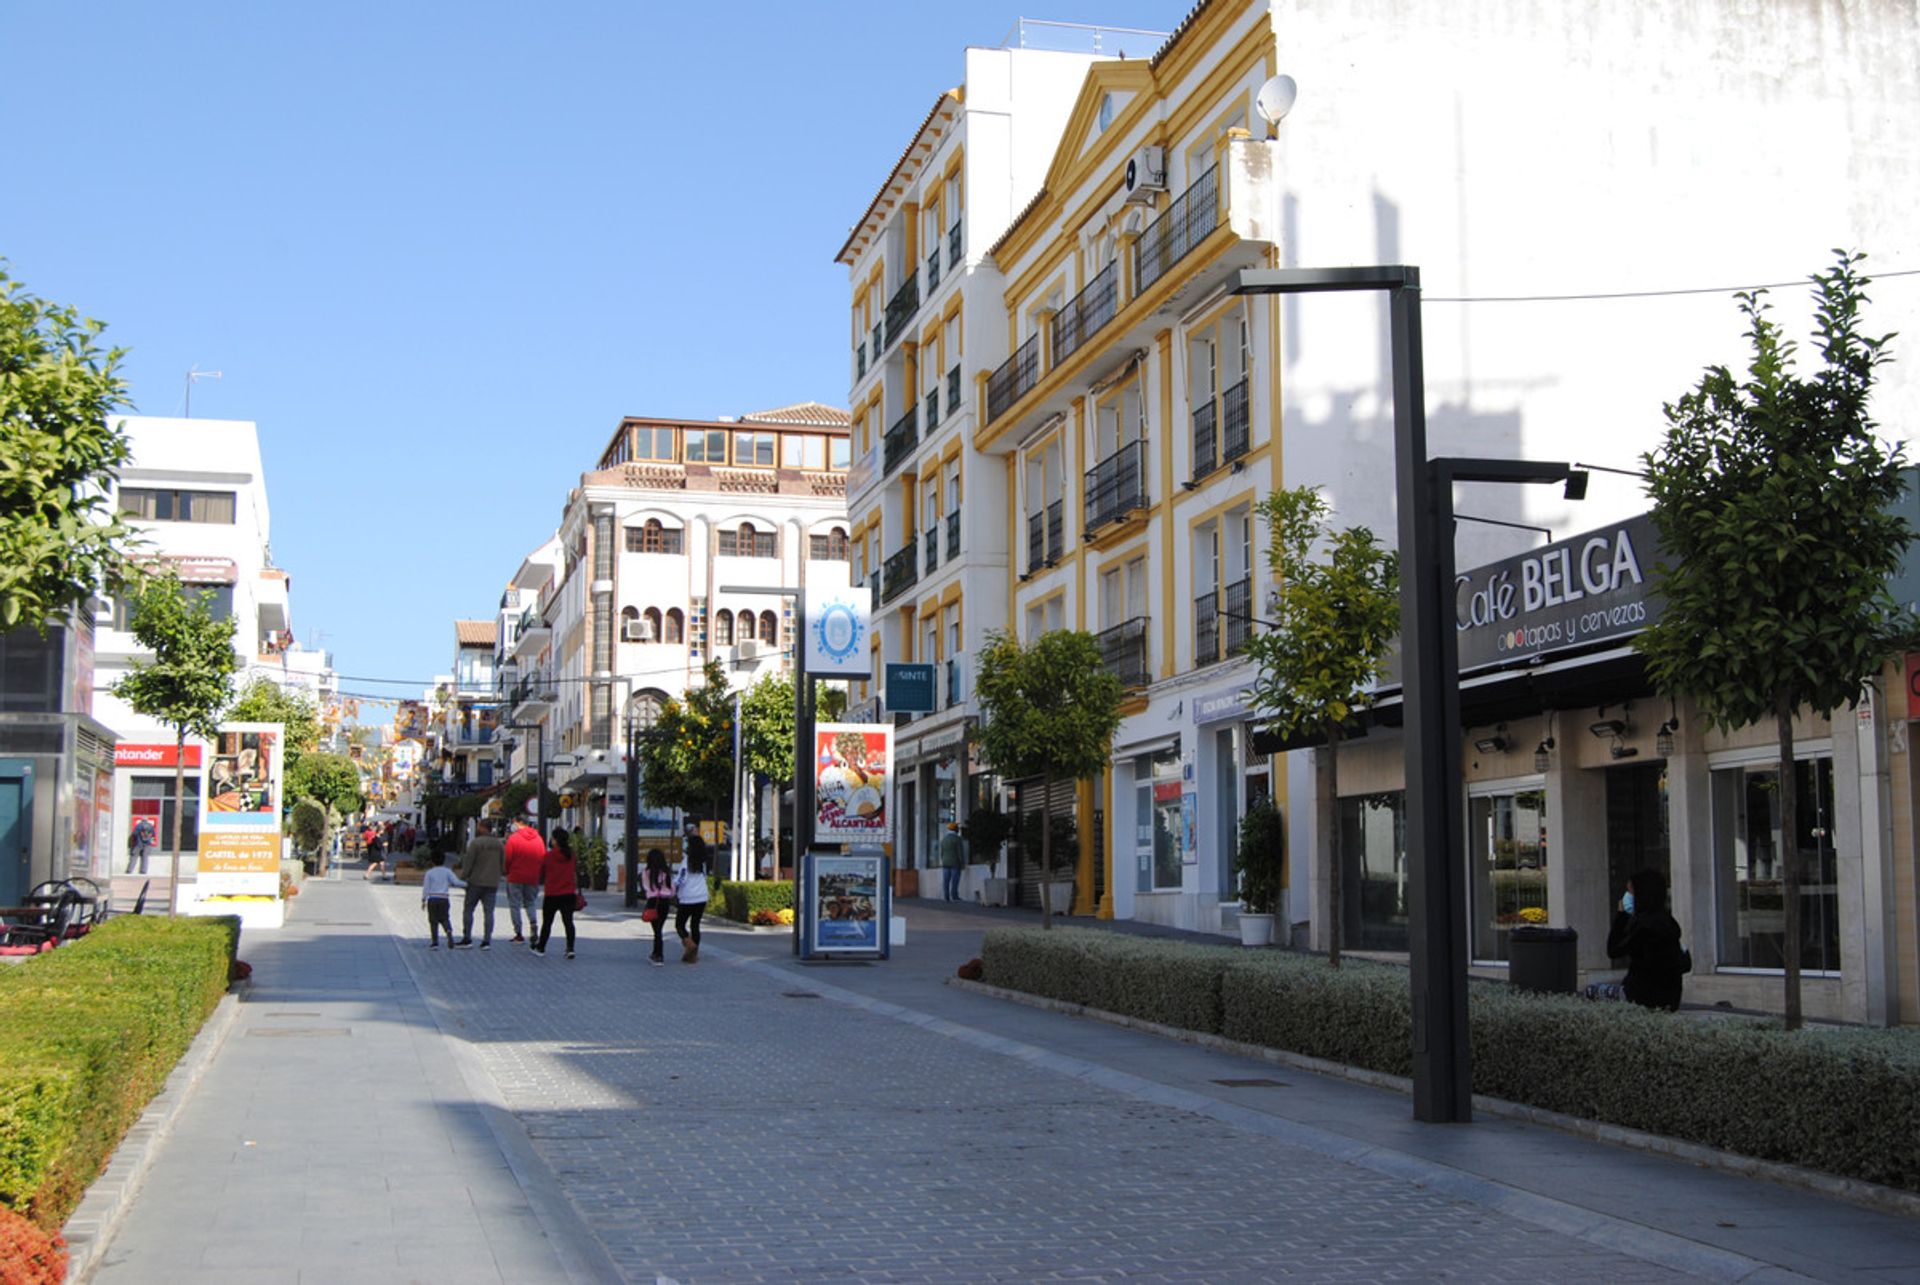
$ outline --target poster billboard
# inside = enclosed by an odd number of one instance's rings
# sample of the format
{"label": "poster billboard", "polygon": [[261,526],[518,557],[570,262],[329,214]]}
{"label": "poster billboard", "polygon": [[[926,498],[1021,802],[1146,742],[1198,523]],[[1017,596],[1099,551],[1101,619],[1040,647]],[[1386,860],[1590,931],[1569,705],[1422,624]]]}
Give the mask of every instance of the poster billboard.
{"label": "poster billboard", "polygon": [[893,751],[893,727],[889,724],[819,724],[815,730],[814,760],[816,812],[814,830],[816,839],[825,843],[885,843],[892,839],[890,792]]}
{"label": "poster billboard", "polygon": [[224,724],[213,739],[211,768],[204,778],[206,797],[202,813],[202,829],[243,830],[278,833],[281,817],[280,795],[282,725],[276,724]]}
{"label": "poster billboard", "polygon": [[197,878],[189,913],[240,913],[250,926],[280,926],[280,877],[284,727],[278,723],[222,723],[206,750],[210,765],[202,775]]}
{"label": "poster billboard", "polygon": [[800,920],[802,957],[845,956],[887,958],[889,953],[890,883],[887,858],[881,853],[853,853],[810,852],[802,859]]}

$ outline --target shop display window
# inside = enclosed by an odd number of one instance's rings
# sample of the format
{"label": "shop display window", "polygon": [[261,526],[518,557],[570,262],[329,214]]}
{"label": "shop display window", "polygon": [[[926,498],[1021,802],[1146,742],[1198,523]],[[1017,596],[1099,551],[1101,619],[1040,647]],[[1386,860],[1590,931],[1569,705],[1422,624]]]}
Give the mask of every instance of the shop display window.
{"label": "shop display window", "polygon": [[[1785,919],[1777,765],[1725,768],[1711,772],[1712,788],[1718,954],[1721,966],[1772,969],[1784,968]],[[1830,756],[1799,761],[1795,766],[1801,909],[1801,966],[1808,972],[1839,972],[1842,964],[1838,928],[1837,863],[1833,837],[1833,768]]]}
{"label": "shop display window", "polygon": [[1403,952],[1408,951],[1409,872],[1407,862],[1405,791],[1393,791],[1343,798],[1339,802],[1343,874],[1342,889],[1342,936],[1344,944],[1351,949]]}
{"label": "shop display window", "polygon": [[1479,961],[1504,961],[1509,958],[1508,937],[1512,929],[1526,925],[1546,925],[1549,921],[1547,810],[1545,789],[1536,788],[1476,795],[1469,799],[1469,860],[1472,877],[1472,957]]}
{"label": "shop display window", "polygon": [[[131,814],[136,817],[147,816],[154,820],[156,831],[154,851],[164,853],[172,850],[175,817],[174,778],[170,772],[165,775],[135,776],[131,783]],[[181,852],[196,852],[198,848],[199,799],[200,781],[197,772],[185,775],[182,787],[183,806],[181,841]]]}

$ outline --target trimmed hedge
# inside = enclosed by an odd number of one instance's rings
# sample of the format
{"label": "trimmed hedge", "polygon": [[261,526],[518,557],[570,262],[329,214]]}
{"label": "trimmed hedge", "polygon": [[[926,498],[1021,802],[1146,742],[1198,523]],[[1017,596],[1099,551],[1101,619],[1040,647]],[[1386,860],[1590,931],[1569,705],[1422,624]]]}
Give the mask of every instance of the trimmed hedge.
{"label": "trimmed hedge", "polygon": [[83,938],[0,973],[0,1119],[0,1206],[21,1213],[48,1231],[58,1229],[139,1113],[157,1092],[225,991],[240,929],[237,918],[122,918],[107,921]]}
{"label": "trimmed hedge", "polygon": [[[1502,984],[1475,982],[1468,991],[1475,1092],[1512,1102],[1891,1186],[1920,1191],[1920,1032],[1855,1029],[1785,1030],[1773,1022],[1684,1018],[1631,1005],[1515,992]],[[987,932],[982,952],[985,983],[1403,1077],[1411,1073],[1411,1011],[1406,969],[1354,960],[1335,971],[1318,958],[1130,936],[1089,929],[997,929]]]}
{"label": "trimmed hedge", "polygon": [[793,885],[790,881],[747,881],[715,880],[710,911],[735,922],[748,923],[753,912],[764,910],[775,911],[794,908]]}

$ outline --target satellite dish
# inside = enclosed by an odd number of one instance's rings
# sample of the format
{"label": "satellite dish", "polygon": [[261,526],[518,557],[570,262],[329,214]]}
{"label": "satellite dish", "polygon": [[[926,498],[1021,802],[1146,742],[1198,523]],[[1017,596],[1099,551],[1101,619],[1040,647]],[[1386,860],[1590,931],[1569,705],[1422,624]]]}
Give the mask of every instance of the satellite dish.
{"label": "satellite dish", "polygon": [[1266,81],[1257,94],[1255,107],[1260,116],[1271,126],[1277,126],[1293,107],[1298,95],[1297,83],[1290,75],[1278,74]]}

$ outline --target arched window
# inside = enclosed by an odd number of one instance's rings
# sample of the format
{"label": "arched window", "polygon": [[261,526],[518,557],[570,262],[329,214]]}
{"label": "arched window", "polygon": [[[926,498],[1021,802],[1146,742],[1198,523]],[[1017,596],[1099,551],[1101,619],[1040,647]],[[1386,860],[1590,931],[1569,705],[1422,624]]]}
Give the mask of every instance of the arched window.
{"label": "arched window", "polygon": [[736,636],[739,641],[746,641],[752,639],[756,636],[757,624],[757,615],[751,610],[743,610],[738,614]]}
{"label": "arched window", "polygon": [[662,640],[665,644],[676,645],[682,644],[684,637],[684,614],[679,608],[671,608],[666,612]]}
{"label": "arched window", "polygon": [[759,635],[762,642],[768,644],[773,644],[777,643],[778,618],[775,612],[771,609],[760,613],[759,624]]}
{"label": "arched window", "polygon": [[624,641],[639,641],[641,628],[639,613],[636,608],[629,606],[622,609],[621,614],[621,627],[620,638]]}
{"label": "arched window", "polygon": [[662,635],[662,617],[659,609],[650,607],[643,613],[641,630],[642,634],[641,641],[651,643],[659,641]]}
{"label": "arched window", "polygon": [[730,610],[722,608],[715,613],[713,624],[713,642],[715,647],[730,646],[734,639],[734,617]]}
{"label": "arched window", "polygon": [[649,518],[645,523],[643,529],[643,551],[651,553],[665,552],[665,537],[662,525],[658,519]]}
{"label": "arched window", "polygon": [[847,561],[849,557],[849,539],[847,531],[841,527],[835,527],[830,532],[828,538],[828,546],[829,560]]}

